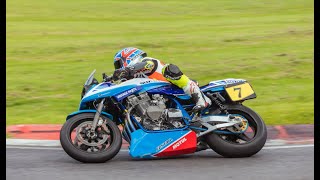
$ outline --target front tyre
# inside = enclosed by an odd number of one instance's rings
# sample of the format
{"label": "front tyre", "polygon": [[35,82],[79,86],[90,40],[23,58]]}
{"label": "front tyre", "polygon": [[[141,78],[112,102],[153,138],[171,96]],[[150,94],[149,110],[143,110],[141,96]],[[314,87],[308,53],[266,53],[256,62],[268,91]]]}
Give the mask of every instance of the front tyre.
{"label": "front tyre", "polygon": [[65,122],[60,132],[60,142],[65,152],[71,157],[81,162],[86,163],[102,163],[107,161],[113,158],[120,150],[122,143],[122,138],[121,133],[119,129],[115,123],[106,117],[101,115],[102,119],[104,119],[104,123],[100,126],[97,127],[95,133],[90,134],[90,130],[92,122],[94,118],[94,113],[82,113],[74,116]]}
{"label": "front tyre", "polygon": [[267,136],[267,131],[266,126],[261,117],[255,112],[251,109],[240,104],[234,105],[225,105],[229,113],[236,116],[240,116],[244,118],[248,121],[249,126],[245,133],[239,134],[218,134],[213,132],[209,134],[205,137],[206,141],[210,148],[222,156],[232,158],[249,157],[255,154],[260,151],[266,142]]}

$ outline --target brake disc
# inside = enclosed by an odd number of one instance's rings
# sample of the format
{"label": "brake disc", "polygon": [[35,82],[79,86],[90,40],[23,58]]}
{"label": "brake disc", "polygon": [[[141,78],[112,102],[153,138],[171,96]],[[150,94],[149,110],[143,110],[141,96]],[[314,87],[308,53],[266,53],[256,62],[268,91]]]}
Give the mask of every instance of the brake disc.
{"label": "brake disc", "polygon": [[[102,129],[99,131],[96,130],[92,136],[88,135],[91,133],[90,131],[92,123],[91,121],[87,121],[82,123],[77,127],[76,132],[76,137],[78,141],[88,146],[98,146],[103,144],[107,141],[108,137],[108,135],[102,132],[109,132],[108,128],[107,128],[106,124],[103,124],[100,126],[97,127]],[[98,141],[98,142],[95,141],[99,140]]]}

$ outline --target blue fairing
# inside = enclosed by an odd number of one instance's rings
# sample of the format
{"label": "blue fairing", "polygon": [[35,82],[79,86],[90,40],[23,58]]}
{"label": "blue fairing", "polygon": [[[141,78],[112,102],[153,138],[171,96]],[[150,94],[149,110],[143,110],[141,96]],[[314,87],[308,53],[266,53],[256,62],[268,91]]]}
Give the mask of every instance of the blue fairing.
{"label": "blue fairing", "polygon": [[[118,85],[107,82],[98,84],[90,89],[83,98],[80,104],[80,109],[85,109],[85,102],[93,101],[100,98],[104,98],[113,96],[118,102],[125,98],[132,94],[146,91],[152,94],[162,94],[175,96],[181,99],[187,100],[191,98],[189,95],[185,94],[182,89],[168,82],[161,81],[144,78],[136,78],[124,82]],[[227,79],[223,80],[219,80],[210,82],[209,84],[199,88],[204,92],[211,91],[211,92],[220,91],[224,90],[225,85],[243,81],[246,80],[238,79]]]}
{"label": "blue fairing", "polygon": [[210,91],[214,92],[217,91],[223,91],[225,90],[225,86],[227,85],[236,83],[240,82],[244,82],[247,80],[241,79],[227,78],[229,79],[218,80],[209,82],[209,84],[204,86],[200,87],[201,91],[205,92]]}
{"label": "blue fairing", "polygon": [[183,90],[180,88],[172,84],[169,84],[169,85],[162,87],[157,88],[149,90],[148,93],[160,94],[171,95],[178,97],[178,98],[187,100],[191,98],[189,95],[185,94]]}
{"label": "blue fairing", "polygon": [[213,92],[220,91],[224,91],[225,90],[224,86],[220,86],[216,87],[218,86],[209,85],[211,84],[200,87],[200,90],[204,92],[212,91]]}
{"label": "blue fairing", "polygon": [[177,130],[169,132],[149,133],[143,131],[143,130],[140,129],[135,131],[131,134],[130,150],[129,153],[132,157],[137,158],[151,158],[155,154],[166,148],[181,137],[182,136],[188,133],[191,130]]}
{"label": "blue fairing", "polygon": [[[200,90],[204,92],[205,92],[212,91],[210,92],[224,91],[226,85],[235,83],[239,82],[243,82],[247,80],[240,79],[236,79],[230,78],[228,79],[227,79],[212,81],[208,84],[200,87]],[[152,89],[152,90],[147,91],[150,93],[156,93],[161,94],[172,95],[177,97],[180,99],[189,99],[191,98],[189,95],[185,94],[183,90],[180,88],[172,84],[166,86]]]}
{"label": "blue fairing", "polygon": [[82,109],[85,108],[85,103],[91,101],[93,101],[97,99],[109,97],[115,97],[116,100],[119,101],[130,95],[134,93],[144,92],[153,89],[161,87],[170,85],[170,83],[162,81],[153,80],[146,78],[134,78],[136,79],[129,80],[117,85],[116,84],[108,83],[101,83],[97,85],[88,91],[82,99],[80,103],[80,108],[78,109]]}

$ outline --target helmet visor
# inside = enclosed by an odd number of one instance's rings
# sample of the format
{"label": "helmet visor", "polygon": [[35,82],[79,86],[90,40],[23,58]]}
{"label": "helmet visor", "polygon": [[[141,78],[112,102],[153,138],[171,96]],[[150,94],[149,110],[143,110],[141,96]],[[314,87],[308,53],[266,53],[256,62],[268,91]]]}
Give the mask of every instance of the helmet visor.
{"label": "helmet visor", "polygon": [[136,57],[130,61],[129,66],[132,66],[142,61],[143,57],[143,56],[140,55]]}
{"label": "helmet visor", "polygon": [[121,60],[121,59],[114,61],[114,65],[115,69],[120,69],[123,65],[122,61]]}

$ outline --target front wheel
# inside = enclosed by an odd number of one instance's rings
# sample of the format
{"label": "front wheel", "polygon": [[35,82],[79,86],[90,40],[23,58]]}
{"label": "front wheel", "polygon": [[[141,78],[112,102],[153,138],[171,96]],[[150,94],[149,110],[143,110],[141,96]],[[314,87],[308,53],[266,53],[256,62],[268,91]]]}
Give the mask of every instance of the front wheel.
{"label": "front wheel", "polygon": [[93,119],[94,119],[94,113],[82,113],[74,116],[65,122],[60,132],[60,142],[65,152],[71,157],[81,162],[88,163],[100,163],[105,162],[113,158],[120,150],[122,143],[122,137],[119,129],[114,122],[107,118],[101,115],[104,122],[102,125],[97,127],[95,132],[90,131]]}
{"label": "front wheel", "polygon": [[205,136],[206,141],[210,148],[219,154],[225,157],[235,158],[244,157],[249,157],[255,154],[260,151],[266,142],[267,136],[267,131],[266,126],[261,117],[255,112],[251,109],[240,104],[234,105],[226,105],[227,111],[231,114],[235,116],[240,116],[246,119],[248,123],[248,129],[244,132],[240,134],[220,134],[213,132]]}

